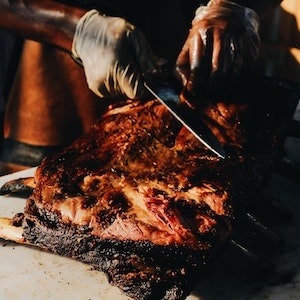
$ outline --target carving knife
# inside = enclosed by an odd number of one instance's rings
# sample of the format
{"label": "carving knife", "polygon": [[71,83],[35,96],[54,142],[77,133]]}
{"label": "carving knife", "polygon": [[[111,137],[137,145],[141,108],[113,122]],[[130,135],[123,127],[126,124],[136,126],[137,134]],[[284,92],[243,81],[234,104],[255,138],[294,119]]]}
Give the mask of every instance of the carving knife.
{"label": "carving knife", "polygon": [[178,121],[182,124],[203,144],[211,151],[219,157],[223,159],[226,157],[226,153],[217,138],[208,127],[201,119],[200,115],[180,101],[179,95],[173,87],[166,82],[159,80],[147,80],[144,84],[148,91],[160,101],[172,114]]}

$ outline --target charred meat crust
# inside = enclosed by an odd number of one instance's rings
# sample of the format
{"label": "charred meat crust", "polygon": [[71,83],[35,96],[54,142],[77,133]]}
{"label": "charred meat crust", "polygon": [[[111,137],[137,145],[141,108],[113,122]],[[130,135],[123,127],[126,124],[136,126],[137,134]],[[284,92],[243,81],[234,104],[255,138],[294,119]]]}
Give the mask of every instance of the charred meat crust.
{"label": "charred meat crust", "polygon": [[1,186],[0,191],[0,195],[13,194],[15,194],[19,196],[27,197],[32,193],[35,186],[34,177],[30,177],[26,178],[18,178],[7,182],[3,185]]}
{"label": "charred meat crust", "polygon": [[[282,104],[277,97],[264,99],[260,98],[251,99],[252,95],[242,101],[229,102],[217,101],[201,111],[205,120],[223,144],[228,156],[224,162],[214,156],[174,119],[158,101],[150,101],[145,103],[131,102],[124,106],[111,109],[95,124],[90,133],[82,136],[71,145],[58,153],[45,158],[35,173],[35,186],[27,201],[24,214],[14,217],[14,224],[22,227],[25,242],[89,264],[105,273],[110,283],[117,286],[127,295],[135,299],[184,299],[189,293],[205,266],[235,229],[237,210],[256,192],[264,186],[281,143],[284,124],[290,114],[289,103]],[[255,120],[257,126],[250,126],[250,120]]]}
{"label": "charred meat crust", "polygon": [[125,241],[121,241],[116,239],[103,239],[95,237],[87,230],[70,225],[64,225],[52,215],[53,222],[41,222],[40,216],[27,216],[23,225],[26,242],[33,244],[41,248],[49,250],[61,255],[73,258],[93,266],[98,270],[105,272],[109,282],[113,285],[118,286],[126,294],[134,299],[183,299],[187,296],[209,260],[213,253],[208,251],[194,251],[188,248],[175,246],[159,246],[147,241],[135,242],[129,240]]}

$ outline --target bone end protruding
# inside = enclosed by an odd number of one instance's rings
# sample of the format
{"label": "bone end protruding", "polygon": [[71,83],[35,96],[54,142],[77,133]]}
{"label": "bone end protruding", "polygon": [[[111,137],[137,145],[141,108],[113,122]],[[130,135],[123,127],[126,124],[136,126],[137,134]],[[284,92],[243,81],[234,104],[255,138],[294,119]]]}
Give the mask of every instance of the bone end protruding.
{"label": "bone end protruding", "polygon": [[24,228],[15,226],[12,224],[12,220],[13,219],[1,217],[3,218],[0,218],[0,238],[3,239],[16,242],[18,243],[22,243],[22,244],[26,243],[24,238],[23,235],[23,229]]}

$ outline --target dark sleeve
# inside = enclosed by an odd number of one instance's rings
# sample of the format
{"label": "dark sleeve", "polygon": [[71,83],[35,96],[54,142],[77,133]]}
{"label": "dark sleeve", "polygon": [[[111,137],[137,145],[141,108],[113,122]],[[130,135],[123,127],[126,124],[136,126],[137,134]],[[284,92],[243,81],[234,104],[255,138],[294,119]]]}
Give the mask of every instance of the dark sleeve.
{"label": "dark sleeve", "polygon": [[248,7],[254,10],[260,15],[267,11],[269,9],[279,5],[283,0],[232,0],[232,1],[244,6]]}
{"label": "dark sleeve", "polygon": [[[265,12],[271,8],[272,8],[279,5],[283,0],[229,0],[231,1],[250,8],[254,10],[260,15]],[[196,1],[192,0],[188,1],[184,0],[183,2],[186,7],[191,10],[194,10],[201,4],[205,5],[210,1],[206,0],[198,0]]]}
{"label": "dark sleeve", "polygon": [[[243,6],[248,7],[252,9],[258,13],[258,15],[261,15],[270,9],[275,7],[279,5],[284,0],[228,0],[237,3]],[[206,0],[194,0],[186,1],[188,0],[183,0],[183,7],[186,14],[189,18],[193,17],[194,15],[195,10],[201,5],[205,5],[210,1]]]}

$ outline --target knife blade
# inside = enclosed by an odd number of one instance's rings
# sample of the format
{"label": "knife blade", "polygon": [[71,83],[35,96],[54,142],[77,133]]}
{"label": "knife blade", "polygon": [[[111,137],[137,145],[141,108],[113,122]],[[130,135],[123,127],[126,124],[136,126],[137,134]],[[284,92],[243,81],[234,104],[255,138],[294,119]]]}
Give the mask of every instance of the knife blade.
{"label": "knife blade", "polygon": [[148,91],[162,103],[182,125],[186,127],[195,137],[211,151],[219,157],[223,159],[227,156],[222,146],[217,138],[208,127],[201,119],[198,113],[184,104],[180,100],[179,95],[173,87],[166,82],[159,80],[148,80],[144,82],[144,84]]}

